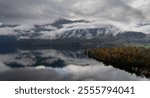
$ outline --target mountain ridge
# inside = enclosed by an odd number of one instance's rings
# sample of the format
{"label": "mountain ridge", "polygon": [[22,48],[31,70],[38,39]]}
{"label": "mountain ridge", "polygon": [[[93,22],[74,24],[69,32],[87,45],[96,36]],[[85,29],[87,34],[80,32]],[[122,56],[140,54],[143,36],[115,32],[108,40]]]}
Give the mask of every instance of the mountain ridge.
{"label": "mountain ridge", "polygon": [[[137,35],[139,39],[141,34],[141,38],[142,38],[149,35],[144,33],[145,32],[127,31],[121,30],[121,29],[111,24],[104,24],[91,22],[83,20],[74,20],[60,19],[50,24],[40,25],[20,25],[2,24],[0,26],[0,36],[15,36],[18,40],[21,39],[58,39],[71,38],[88,39],[92,39],[99,38],[99,39],[103,38],[116,37],[121,36],[122,38],[125,37],[130,37],[135,35],[135,38]],[[129,32],[132,33],[134,34],[129,34]]]}

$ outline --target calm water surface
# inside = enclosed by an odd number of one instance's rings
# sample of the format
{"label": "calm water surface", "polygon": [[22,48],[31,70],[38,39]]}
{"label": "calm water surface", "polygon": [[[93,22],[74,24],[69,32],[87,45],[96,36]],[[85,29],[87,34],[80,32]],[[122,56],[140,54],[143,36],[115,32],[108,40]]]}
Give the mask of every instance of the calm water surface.
{"label": "calm water surface", "polygon": [[131,81],[135,80],[139,81],[150,80],[150,78],[144,76],[139,73],[136,73],[121,69],[112,67],[113,66],[106,66],[102,63],[90,58],[85,54],[84,50],[58,50],[52,49],[34,50],[28,50],[14,49],[16,50],[10,49],[2,49],[1,47],[0,52],[0,80],[8,80],[12,81],[17,80],[49,80],[55,80],[59,81],[66,80],[70,81],[71,80],[80,81],[78,80],[85,81],[83,80],[103,81],[108,80],[113,81],[111,80],[118,81]]}

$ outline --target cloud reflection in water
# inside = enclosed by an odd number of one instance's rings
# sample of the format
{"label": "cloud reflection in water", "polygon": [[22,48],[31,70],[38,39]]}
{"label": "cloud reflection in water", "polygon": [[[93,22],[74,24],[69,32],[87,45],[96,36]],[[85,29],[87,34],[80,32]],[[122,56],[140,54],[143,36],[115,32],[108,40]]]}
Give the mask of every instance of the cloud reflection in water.
{"label": "cloud reflection in water", "polygon": [[97,81],[97,80],[104,81],[138,81],[143,80],[141,81],[148,80],[148,79],[140,77],[138,77],[135,75],[133,74],[132,76],[131,74],[121,70],[117,69],[114,68],[110,66],[108,67],[97,65],[86,66],[70,65],[65,66],[67,67],[59,68],[46,68],[42,67],[34,68],[26,68],[14,69],[7,71],[4,72],[0,74],[0,80],[12,80],[10,81],[18,80],[35,81],[39,80],[43,81],[44,80],[49,81],[53,80],[60,81],[70,80],[81,81],[90,81],[88,80]]}

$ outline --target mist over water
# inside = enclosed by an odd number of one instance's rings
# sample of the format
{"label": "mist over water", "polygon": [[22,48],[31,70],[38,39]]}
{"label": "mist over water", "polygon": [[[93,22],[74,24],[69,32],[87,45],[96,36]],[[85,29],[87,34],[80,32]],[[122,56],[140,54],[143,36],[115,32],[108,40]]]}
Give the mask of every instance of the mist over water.
{"label": "mist over water", "polygon": [[11,52],[1,52],[0,55],[0,80],[8,80],[12,81],[17,80],[24,80],[31,81],[35,80],[37,81],[44,80],[48,81],[52,80],[61,81],[65,80],[68,81],[72,80],[79,81],[89,81],[87,80],[94,81],[106,81],[104,80],[113,81],[133,81],[148,80],[150,79],[143,77],[145,76],[137,76],[136,74],[127,72],[111,66],[106,66],[102,63],[90,58],[85,54],[84,50],[75,50],[77,51],[65,50],[46,49],[44,50],[18,50]]}

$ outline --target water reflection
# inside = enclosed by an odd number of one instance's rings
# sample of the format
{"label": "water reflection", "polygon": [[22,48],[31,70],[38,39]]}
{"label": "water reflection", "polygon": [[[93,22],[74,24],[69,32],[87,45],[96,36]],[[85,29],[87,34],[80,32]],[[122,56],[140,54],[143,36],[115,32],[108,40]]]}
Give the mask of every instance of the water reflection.
{"label": "water reflection", "polygon": [[113,67],[121,69],[126,71],[132,74],[137,74],[135,75],[140,76],[150,78],[150,70],[148,68],[144,67],[138,67],[132,66],[134,67],[128,66],[124,66],[116,65],[112,65]]}
{"label": "water reflection", "polygon": [[[93,59],[89,58],[85,54],[83,50],[72,51],[68,50],[61,50],[47,49],[45,50],[16,50],[12,52],[7,53],[7,52],[0,53],[0,80],[59,80],[57,81],[64,80],[112,80],[117,81],[121,80],[126,81],[135,80],[148,80],[150,79],[143,77],[145,76],[140,77],[141,75],[138,76],[133,73],[137,73],[128,71],[125,69],[122,68],[118,69],[111,66],[104,66],[103,63],[97,61]],[[122,69],[124,69],[123,70],[119,70]],[[126,70],[127,71],[123,71],[124,70]]]}
{"label": "water reflection", "polygon": [[0,80],[8,80],[12,81],[17,80],[21,81],[25,80],[34,81],[42,80],[47,81],[51,80],[60,81],[64,80],[68,81],[72,80],[83,81],[88,81],[86,80],[95,81],[99,80],[102,81],[111,81],[109,80],[118,81],[136,81],[143,80],[141,81],[148,80],[148,79],[140,77],[138,77],[135,75],[133,74],[132,76],[131,74],[121,70],[113,68],[114,67],[106,67],[97,65],[87,66],[67,65],[66,67],[60,68],[50,68],[52,67],[46,68],[42,68],[44,67],[38,68],[26,68],[16,69],[3,72],[5,73],[0,74]]}

